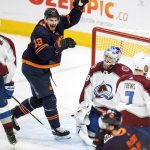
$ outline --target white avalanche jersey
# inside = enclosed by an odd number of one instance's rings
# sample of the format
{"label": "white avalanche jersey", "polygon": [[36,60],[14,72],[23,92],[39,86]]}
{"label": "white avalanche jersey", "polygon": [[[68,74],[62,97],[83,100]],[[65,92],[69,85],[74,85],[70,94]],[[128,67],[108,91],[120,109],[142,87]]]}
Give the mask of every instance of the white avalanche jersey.
{"label": "white avalanche jersey", "polygon": [[83,89],[80,96],[80,102],[84,101],[85,100],[92,102],[93,102],[94,106],[105,109],[110,108],[114,108],[114,102],[111,100],[114,98],[116,87],[117,82],[119,78],[123,75],[128,74],[132,74],[132,71],[126,66],[122,64],[117,64],[111,68],[112,69],[108,71],[104,71],[103,66],[103,62],[99,62],[90,68],[90,70],[85,82]]}
{"label": "white avalanche jersey", "polygon": [[1,35],[0,36],[0,75],[2,75],[4,79],[4,83],[9,83],[12,79],[12,78],[14,75],[16,68],[16,61],[15,48],[13,42],[9,39]]}
{"label": "white avalanche jersey", "polygon": [[117,84],[117,91],[115,100],[116,104],[116,108],[122,113],[123,117],[123,125],[125,125],[133,127],[150,126],[150,79],[146,78],[145,76],[137,75],[126,75],[122,77],[121,77]]}

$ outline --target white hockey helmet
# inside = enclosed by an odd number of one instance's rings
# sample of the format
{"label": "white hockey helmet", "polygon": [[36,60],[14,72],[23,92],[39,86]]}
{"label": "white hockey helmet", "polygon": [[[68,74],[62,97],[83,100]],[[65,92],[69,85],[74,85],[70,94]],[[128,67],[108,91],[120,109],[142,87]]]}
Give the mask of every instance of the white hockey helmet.
{"label": "white hockey helmet", "polygon": [[[113,65],[117,64],[121,57],[122,53],[121,49],[120,48],[115,46],[112,46],[104,52],[104,63],[108,65]],[[107,61],[106,58],[106,57],[110,57],[111,59],[111,61]]]}
{"label": "white hockey helmet", "polygon": [[144,72],[145,73],[146,73],[144,68],[145,68],[146,65],[149,69],[150,65],[150,57],[146,54],[142,52],[139,52],[137,53],[133,56],[134,66],[136,70],[140,70]]}

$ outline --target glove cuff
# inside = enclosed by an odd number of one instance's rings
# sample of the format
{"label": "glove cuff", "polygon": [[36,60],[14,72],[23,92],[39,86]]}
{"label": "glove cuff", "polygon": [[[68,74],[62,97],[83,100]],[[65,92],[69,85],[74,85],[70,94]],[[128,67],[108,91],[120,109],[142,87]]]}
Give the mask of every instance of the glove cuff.
{"label": "glove cuff", "polygon": [[5,84],[5,86],[14,86],[14,81],[10,81],[10,82]]}

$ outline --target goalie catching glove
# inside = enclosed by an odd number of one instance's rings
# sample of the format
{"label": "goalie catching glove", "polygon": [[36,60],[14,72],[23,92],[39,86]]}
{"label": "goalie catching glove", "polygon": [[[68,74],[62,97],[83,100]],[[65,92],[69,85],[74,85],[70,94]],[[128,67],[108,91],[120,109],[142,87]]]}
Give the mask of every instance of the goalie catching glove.
{"label": "goalie catching glove", "polygon": [[89,1],[90,0],[74,0],[73,5],[75,9],[82,10],[84,7]]}
{"label": "goalie catching glove", "polygon": [[89,102],[85,101],[82,101],[79,106],[77,112],[73,115],[77,123],[77,124],[81,124],[88,125],[90,124],[89,116],[91,108],[91,104],[90,106]]}
{"label": "goalie catching glove", "polygon": [[71,38],[65,38],[64,40],[62,36],[60,36],[55,43],[54,46],[56,50],[55,53],[60,53],[64,50],[68,48],[74,48],[76,44],[76,42]]}

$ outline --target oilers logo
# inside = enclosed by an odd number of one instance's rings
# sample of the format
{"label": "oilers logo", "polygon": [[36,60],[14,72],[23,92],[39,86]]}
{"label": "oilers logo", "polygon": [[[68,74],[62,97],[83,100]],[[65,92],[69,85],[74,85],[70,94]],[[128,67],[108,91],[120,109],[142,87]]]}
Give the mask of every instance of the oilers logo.
{"label": "oilers logo", "polygon": [[107,133],[104,137],[104,143],[108,142],[109,140],[113,138],[113,136],[108,134]]}
{"label": "oilers logo", "polygon": [[108,100],[111,100],[113,97],[112,89],[111,85],[107,84],[103,81],[101,84],[101,85],[96,86],[94,90],[95,97],[100,98],[104,98]]}

